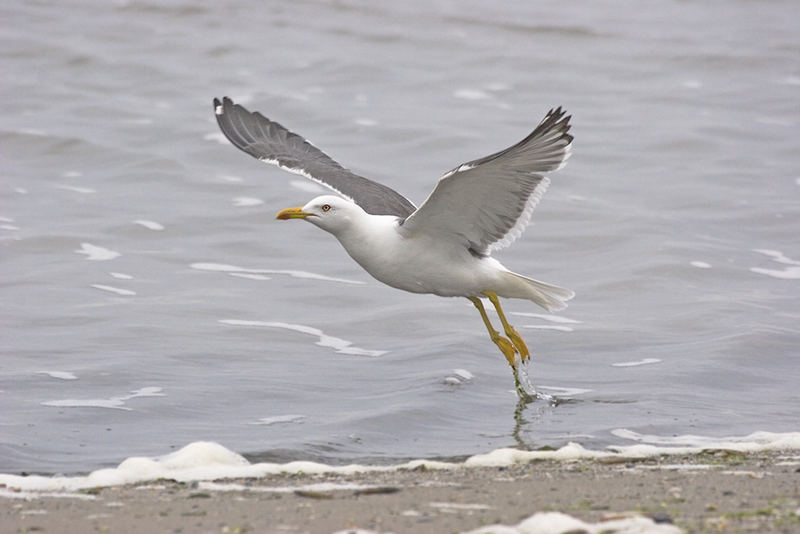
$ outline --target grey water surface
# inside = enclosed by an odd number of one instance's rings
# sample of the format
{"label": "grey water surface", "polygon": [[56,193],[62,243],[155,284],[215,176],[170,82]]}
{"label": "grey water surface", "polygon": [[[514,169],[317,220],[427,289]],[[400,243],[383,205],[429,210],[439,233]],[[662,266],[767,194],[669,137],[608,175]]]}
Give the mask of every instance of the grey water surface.
{"label": "grey water surface", "polygon": [[[504,2],[307,0],[294,2],[87,1],[5,3],[0,8],[0,95],[0,472],[77,473],[115,464],[132,455],[162,455],[193,441],[211,440],[260,461],[393,462],[408,458],[458,457],[506,446],[559,446],[571,441],[595,448],[678,436],[742,436],[756,431],[795,432],[800,425],[800,13],[794,1]],[[527,301],[506,301],[506,311],[535,354],[527,372],[536,390],[559,398],[518,407],[510,370],[468,300],[404,294],[369,279],[330,236],[305,223],[274,221],[277,210],[306,203],[320,190],[299,177],[258,162],[227,144],[216,126],[210,101],[225,94],[305,136],[353,171],[389,185],[420,204],[445,170],[509,146],[528,134],[549,109],[562,104],[573,116],[573,158],[553,181],[524,236],[495,256],[515,272],[574,289],[578,293],[568,309],[554,317]]]}

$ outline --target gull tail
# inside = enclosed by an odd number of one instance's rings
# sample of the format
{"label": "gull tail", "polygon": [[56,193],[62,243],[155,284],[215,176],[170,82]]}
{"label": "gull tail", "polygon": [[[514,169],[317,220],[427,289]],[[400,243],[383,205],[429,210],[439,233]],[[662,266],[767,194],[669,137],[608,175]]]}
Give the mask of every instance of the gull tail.
{"label": "gull tail", "polygon": [[509,289],[514,288],[509,294],[501,295],[507,298],[519,298],[531,300],[549,312],[561,311],[567,307],[567,301],[573,298],[575,294],[572,290],[538,281],[509,271],[507,280],[509,283]]}

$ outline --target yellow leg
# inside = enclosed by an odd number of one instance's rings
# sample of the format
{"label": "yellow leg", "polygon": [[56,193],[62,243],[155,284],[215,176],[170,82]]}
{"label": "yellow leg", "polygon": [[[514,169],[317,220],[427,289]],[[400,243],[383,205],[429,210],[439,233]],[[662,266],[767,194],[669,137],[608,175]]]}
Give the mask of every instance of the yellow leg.
{"label": "yellow leg", "polygon": [[500,335],[498,331],[494,329],[489,320],[482,302],[478,297],[468,297],[478,310],[492,340],[498,347],[504,355],[511,366],[515,369],[515,354],[517,350],[512,342]]}
{"label": "yellow leg", "polygon": [[508,322],[501,307],[497,294],[490,291],[486,291],[483,293],[487,296],[494,306],[497,312],[506,334],[513,344],[515,348],[519,353],[522,361],[524,362],[530,357],[530,352],[524,340],[519,334]]}

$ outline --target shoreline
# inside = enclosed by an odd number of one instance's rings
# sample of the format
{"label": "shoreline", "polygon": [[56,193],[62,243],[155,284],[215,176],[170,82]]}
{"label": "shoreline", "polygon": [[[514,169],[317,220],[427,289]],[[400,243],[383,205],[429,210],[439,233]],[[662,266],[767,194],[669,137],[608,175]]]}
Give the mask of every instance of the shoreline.
{"label": "shoreline", "polygon": [[540,460],[495,467],[461,467],[453,469],[434,469],[424,466],[387,471],[275,474],[254,478],[227,478],[204,482],[181,482],[170,479],[80,490],[72,493],[43,496],[4,488],[0,506],[2,532],[215,532],[333,533],[338,531],[416,533],[465,532],[496,523],[512,527],[536,513],[557,511],[592,524],[633,512],[649,520],[652,527],[636,532],[760,532],[792,533],[800,531],[800,456],[796,450],[742,453],[730,450],[718,450],[684,455],[664,455],[647,458],[617,457],[571,460]]}

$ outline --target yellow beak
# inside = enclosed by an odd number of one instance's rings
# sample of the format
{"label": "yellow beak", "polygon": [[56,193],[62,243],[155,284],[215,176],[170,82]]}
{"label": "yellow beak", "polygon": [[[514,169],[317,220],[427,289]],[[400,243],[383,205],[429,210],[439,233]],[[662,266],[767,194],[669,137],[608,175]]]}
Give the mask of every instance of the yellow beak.
{"label": "yellow beak", "polygon": [[308,217],[314,215],[309,213],[303,212],[301,207],[296,207],[294,208],[287,208],[282,210],[277,213],[276,218],[281,220],[296,219],[304,219]]}

